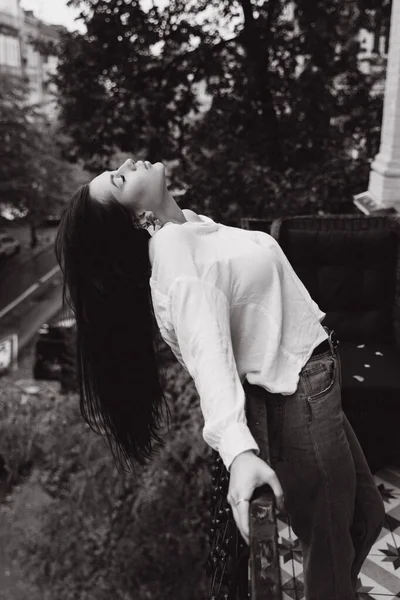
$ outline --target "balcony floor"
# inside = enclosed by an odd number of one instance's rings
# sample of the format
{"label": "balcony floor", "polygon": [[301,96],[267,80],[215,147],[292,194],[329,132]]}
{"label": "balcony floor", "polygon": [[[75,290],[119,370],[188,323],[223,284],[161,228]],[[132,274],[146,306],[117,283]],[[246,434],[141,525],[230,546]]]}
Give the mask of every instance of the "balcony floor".
{"label": "balcony floor", "polygon": [[[380,491],[385,504],[386,516],[385,524],[377,541],[372,548],[369,555],[364,563],[359,579],[358,592],[359,600],[392,600],[400,598],[400,466],[388,466],[374,474],[374,478]],[[288,523],[280,519],[278,512],[279,545],[282,585],[282,600],[305,600],[303,585],[302,555],[298,540]]]}

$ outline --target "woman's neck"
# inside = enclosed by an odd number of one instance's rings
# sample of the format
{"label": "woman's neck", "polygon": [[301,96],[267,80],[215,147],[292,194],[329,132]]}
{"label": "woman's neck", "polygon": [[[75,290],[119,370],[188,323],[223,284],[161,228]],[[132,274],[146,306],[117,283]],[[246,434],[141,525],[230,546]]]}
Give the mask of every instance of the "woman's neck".
{"label": "woman's neck", "polygon": [[153,211],[153,213],[156,218],[161,224],[161,227],[168,222],[179,224],[186,222],[187,220],[182,210],[178,205],[173,197],[167,188],[165,188],[163,200],[161,204],[161,210]]}

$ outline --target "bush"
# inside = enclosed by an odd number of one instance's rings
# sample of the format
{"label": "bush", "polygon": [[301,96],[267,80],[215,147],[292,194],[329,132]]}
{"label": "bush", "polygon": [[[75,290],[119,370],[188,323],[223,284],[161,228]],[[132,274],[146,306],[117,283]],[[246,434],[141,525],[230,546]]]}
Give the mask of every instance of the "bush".
{"label": "bush", "polygon": [[164,431],[168,443],[135,480],[133,474],[117,472],[105,441],[90,430],[81,417],[77,395],[43,394],[34,401],[21,405],[12,394],[2,391],[0,430],[0,450],[16,483],[20,462],[29,461],[34,470],[25,486],[40,486],[49,499],[39,512],[40,527],[36,527],[34,536],[24,524],[18,509],[14,514],[14,530],[18,532],[9,548],[11,555],[23,568],[25,577],[41,591],[41,600],[100,600],[112,598],[143,600],[171,597],[177,600],[204,599],[209,584],[204,565],[207,555],[208,501],[211,482],[209,463],[211,451],[201,438],[202,419],[196,389],[188,374],[168,352],[166,396],[173,414],[170,431]]}

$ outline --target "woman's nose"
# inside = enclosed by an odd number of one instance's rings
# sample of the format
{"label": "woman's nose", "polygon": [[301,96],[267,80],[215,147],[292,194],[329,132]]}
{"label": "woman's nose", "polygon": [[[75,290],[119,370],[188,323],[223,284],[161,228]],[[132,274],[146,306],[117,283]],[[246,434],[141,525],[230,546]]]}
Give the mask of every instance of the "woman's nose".
{"label": "woman's nose", "polygon": [[134,160],[130,158],[123,163],[122,167],[125,168],[136,169],[136,165]]}
{"label": "woman's nose", "polygon": [[135,162],[131,159],[127,159],[121,166],[117,171],[116,175],[122,175],[128,170],[136,170],[137,167],[136,166]]}

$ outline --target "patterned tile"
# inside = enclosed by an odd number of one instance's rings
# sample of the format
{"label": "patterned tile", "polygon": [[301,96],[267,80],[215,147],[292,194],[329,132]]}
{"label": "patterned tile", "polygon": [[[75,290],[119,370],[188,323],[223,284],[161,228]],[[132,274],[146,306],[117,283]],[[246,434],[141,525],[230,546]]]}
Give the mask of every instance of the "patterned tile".
{"label": "patterned tile", "polygon": [[400,489],[400,472],[399,467],[393,466],[387,466],[379,471],[377,474],[379,476],[386,481],[390,483],[399,489]]}
{"label": "patterned tile", "polygon": [[282,581],[282,584],[281,591],[286,594],[287,597],[293,599],[297,600],[296,597],[295,580],[296,579],[292,578],[291,579],[286,581],[286,582]]}
{"label": "patterned tile", "polygon": [[388,513],[386,513],[386,520],[387,526],[392,532],[396,532],[400,533],[400,506],[394,509]]}
{"label": "patterned tile", "polygon": [[363,566],[364,572],[368,572],[368,565],[373,565],[380,568],[375,570],[375,574],[379,574],[380,578],[376,581],[380,583],[384,581],[386,586],[390,582],[391,591],[400,591],[400,587],[399,568],[400,558],[397,553],[393,554],[391,546],[384,555],[379,556],[377,555],[369,555]]}
{"label": "patterned tile", "polygon": [[[400,531],[398,532],[392,532],[392,535],[394,539],[394,543],[395,549],[397,553],[399,556],[400,558]],[[399,578],[400,576],[400,571],[399,573]]]}
{"label": "patterned tile", "polygon": [[386,529],[382,529],[380,536],[377,541],[373,545],[370,551],[369,556],[373,555],[384,556],[389,554],[392,555],[398,555],[398,554],[392,532]]}
{"label": "patterned tile", "polygon": [[371,548],[369,554],[375,554],[382,555],[382,549],[386,549],[388,543],[394,546],[394,539],[391,531],[388,526],[384,526],[381,531],[378,538]]}
{"label": "patterned tile", "polygon": [[392,532],[400,532],[400,505],[399,505],[389,510],[391,511],[386,511],[386,521],[389,527]]}
{"label": "patterned tile", "polygon": [[295,579],[294,577],[289,575],[286,571],[281,571],[281,589],[285,591],[286,593],[290,595],[295,596],[296,591],[295,590]]}
{"label": "patterned tile", "polygon": [[292,558],[288,559],[284,556],[280,555],[279,557],[279,561],[281,573],[281,577],[282,581],[285,580],[285,583],[294,577],[294,567]]}
{"label": "patterned tile", "polygon": [[298,539],[296,534],[294,532],[291,526],[290,525],[290,520],[289,522],[289,535],[292,540],[296,540]]}
{"label": "patterned tile", "polygon": [[293,550],[292,552],[293,546],[292,541],[287,537],[280,537],[278,540],[278,548],[280,557],[282,560],[284,565],[289,564],[293,559]]}
{"label": "patterned tile", "polygon": [[292,548],[293,560],[295,565],[298,564],[302,567],[303,563],[303,557],[300,544],[300,542],[297,537],[295,540],[292,540],[293,547]]}
{"label": "patterned tile", "polygon": [[397,596],[399,595],[393,596],[391,593],[390,595],[372,594],[364,595],[362,594],[358,596],[360,600],[397,600],[400,596]]}
{"label": "patterned tile", "polygon": [[277,520],[278,524],[278,526],[285,527],[287,527],[289,524],[289,516],[287,512],[285,511],[281,511],[277,510],[276,513]]}
{"label": "patterned tile", "polygon": [[392,510],[400,505],[400,488],[397,487],[389,483],[384,479],[376,474],[374,477],[375,481],[380,492],[385,505],[385,512],[391,512]]}
{"label": "patterned tile", "polygon": [[296,581],[296,600],[305,600],[305,595],[303,581],[301,578],[297,578]]}
{"label": "patterned tile", "polygon": [[[370,586],[373,581],[373,585],[374,593],[389,594],[395,595],[400,593],[400,580],[394,571],[387,569],[385,564],[372,559],[377,559],[376,555],[367,558],[362,568],[360,576],[362,583],[366,578]],[[386,591],[382,592],[382,587]]]}

